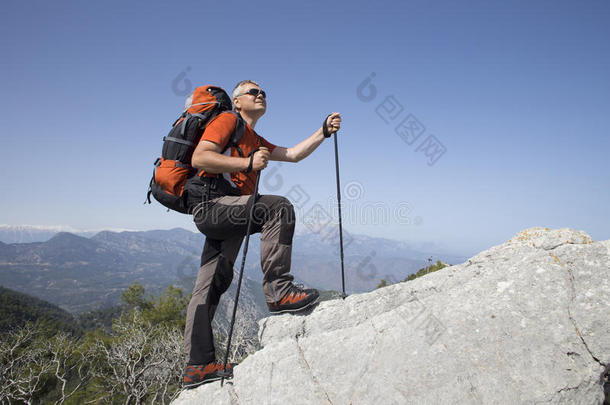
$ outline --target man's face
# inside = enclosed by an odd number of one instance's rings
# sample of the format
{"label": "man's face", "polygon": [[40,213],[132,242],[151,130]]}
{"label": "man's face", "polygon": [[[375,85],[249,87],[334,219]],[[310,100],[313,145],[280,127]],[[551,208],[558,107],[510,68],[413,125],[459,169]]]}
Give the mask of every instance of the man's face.
{"label": "man's face", "polygon": [[264,96],[260,93],[256,96],[247,93],[252,89],[261,90],[260,87],[250,83],[243,85],[242,88],[241,95],[235,98],[234,103],[241,111],[250,113],[254,113],[260,117],[265,113],[266,109],[266,100]]}

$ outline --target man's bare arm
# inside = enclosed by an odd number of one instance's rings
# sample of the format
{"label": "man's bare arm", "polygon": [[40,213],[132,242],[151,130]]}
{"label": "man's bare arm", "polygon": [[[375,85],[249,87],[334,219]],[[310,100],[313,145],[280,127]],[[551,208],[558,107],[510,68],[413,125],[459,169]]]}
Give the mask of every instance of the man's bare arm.
{"label": "man's bare arm", "polygon": [[[276,147],[271,154],[270,160],[293,162],[297,162],[307,157],[321,144],[324,139],[323,130],[321,126],[308,138],[296,145],[290,148],[280,147]],[[339,113],[332,113],[326,121],[329,128],[330,133],[335,132],[340,128],[341,117]]]}
{"label": "man's bare arm", "polygon": [[[220,146],[210,141],[202,140],[197,146],[192,156],[191,165],[196,168],[203,170],[209,173],[227,173],[243,171],[247,170],[250,160],[248,157],[237,157],[227,156],[220,153],[222,150]],[[254,156],[252,170],[262,170],[267,166],[267,162],[269,158],[269,153],[267,148],[261,148]]]}

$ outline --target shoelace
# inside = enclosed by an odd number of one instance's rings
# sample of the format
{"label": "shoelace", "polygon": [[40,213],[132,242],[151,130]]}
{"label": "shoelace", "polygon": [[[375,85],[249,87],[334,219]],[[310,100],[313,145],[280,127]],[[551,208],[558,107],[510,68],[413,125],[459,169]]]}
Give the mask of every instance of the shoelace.
{"label": "shoelace", "polygon": [[293,282],[293,285],[291,289],[291,292],[295,295],[302,294],[300,293],[305,293],[305,289],[303,284],[294,284]]}

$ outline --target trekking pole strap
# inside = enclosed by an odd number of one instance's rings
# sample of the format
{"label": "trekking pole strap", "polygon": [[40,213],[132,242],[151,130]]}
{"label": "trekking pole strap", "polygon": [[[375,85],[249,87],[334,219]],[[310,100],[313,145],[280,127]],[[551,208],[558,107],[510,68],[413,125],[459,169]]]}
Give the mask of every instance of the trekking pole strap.
{"label": "trekking pole strap", "polygon": [[248,167],[244,172],[244,173],[248,173],[252,171],[253,166],[253,162],[254,154],[261,149],[258,148],[251,152],[250,152],[249,156],[250,158]]}
{"label": "trekking pole strap", "polygon": [[327,125],[327,121],[331,114],[329,114],[324,120],[322,127],[323,131],[323,134],[325,138],[329,138],[331,135],[328,130]]}

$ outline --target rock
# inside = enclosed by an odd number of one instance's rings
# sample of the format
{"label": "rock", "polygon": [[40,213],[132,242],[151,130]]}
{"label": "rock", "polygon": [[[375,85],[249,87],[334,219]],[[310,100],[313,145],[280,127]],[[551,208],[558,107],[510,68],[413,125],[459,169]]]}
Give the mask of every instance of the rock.
{"label": "rock", "polygon": [[532,403],[600,404],[604,401],[603,378],[610,365],[610,241],[594,242],[585,233],[568,229],[531,228],[520,232],[507,242],[480,253],[464,263],[446,268],[417,279],[340,300],[323,302],[309,315],[282,315],[261,320],[259,331],[262,349],[247,358],[235,368],[234,379],[222,387],[217,382],[182,392],[174,404],[375,404],[511,404]]}

